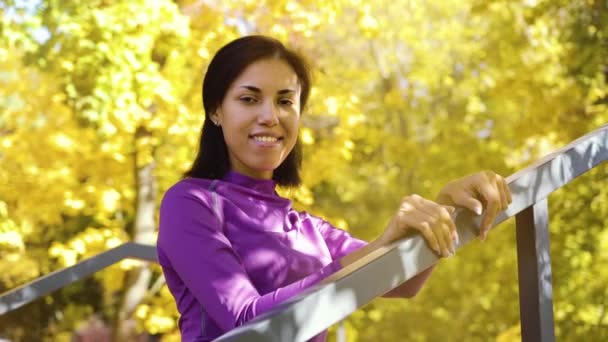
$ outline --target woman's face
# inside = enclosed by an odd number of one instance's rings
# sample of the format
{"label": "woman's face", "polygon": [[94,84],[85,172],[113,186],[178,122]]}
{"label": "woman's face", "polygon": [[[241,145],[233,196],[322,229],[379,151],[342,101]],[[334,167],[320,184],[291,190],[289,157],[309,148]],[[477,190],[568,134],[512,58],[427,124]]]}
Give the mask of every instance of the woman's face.
{"label": "woman's face", "polygon": [[231,170],[254,178],[265,179],[271,179],[273,172],[283,161],[293,148],[297,140],[300,114],[300,87],[298,77],[290,66],[281,59],[272,58],[260,60],[249,65],[230,86],[220,106],[212,118],[221,125],[225,142],[228,148]]}

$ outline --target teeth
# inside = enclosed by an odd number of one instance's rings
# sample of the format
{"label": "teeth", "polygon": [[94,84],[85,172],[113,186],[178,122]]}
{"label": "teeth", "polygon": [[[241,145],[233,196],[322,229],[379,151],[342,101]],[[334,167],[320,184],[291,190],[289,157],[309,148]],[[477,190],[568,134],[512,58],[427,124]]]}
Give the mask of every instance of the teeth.
{"label": "teeth", "polygon": [[255,136],[252,138],[256,141],[261,142],[276,142],[278,139],[274,137],[268,136]]}

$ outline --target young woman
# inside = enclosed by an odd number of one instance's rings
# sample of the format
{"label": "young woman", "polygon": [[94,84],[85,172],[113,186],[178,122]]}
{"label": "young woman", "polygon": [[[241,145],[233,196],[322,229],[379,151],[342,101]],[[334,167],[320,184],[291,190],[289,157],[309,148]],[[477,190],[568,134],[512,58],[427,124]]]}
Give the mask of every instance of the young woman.
{"label": "young woman", "polygon": [[[275,185],[296,186],[300,183],[299,170],[301,155],[298,133],[302,110],[307,102],[311,86],[308,68],[300,57],[276,40],[261,36],[248,36],[231,42],[219,50],[209,65],[203,84],[203,102],[206,118],[202,130],[200,149],[192,168],[183,179],[168,190],[161,204],[158,243],[158,256],[169,288],[174,296],[181,316],[179,323],[183,341],[209,341],[261,314],[305,289],[317,284],[331,274],[376,249],[402,238],[412,230],[420,232],[433,250],[443,257],[453,253],[453,242],[459,238],[450,215],[456,206],[468,208],[480,214],[484,211],[481,236],[485,237],[496,215],[510,204],[510,194],[504,179],[492,172],[481,172],[448,183],[439,194],[436,202],[414,195],[405,197],[384,232],[375,240],[369,243],[355,238],[318,217],[292,209],[290,200],[280,197],[275,191]],[[416,294],[430,273],[428,269],[389,293],[391,297],[410,297]],[[313,340],[325,341],[325,332]]]}

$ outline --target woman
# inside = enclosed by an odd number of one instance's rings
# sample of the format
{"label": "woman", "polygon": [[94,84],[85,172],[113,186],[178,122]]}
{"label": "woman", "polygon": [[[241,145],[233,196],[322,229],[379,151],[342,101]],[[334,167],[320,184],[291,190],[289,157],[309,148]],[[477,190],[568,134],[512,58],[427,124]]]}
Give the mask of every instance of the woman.
{"label": "woman", "polygon": [[[309,73],[303,60],[276,40],[261,36],[249,36],[233,41],[220,49],[209,65],[203,84],[203,101],[206,117],[202,130],[200,149],[192,168],[183,179],[169,189],[163,199],[160,210],[160,224],[157,248],[160,263],[181,315],[179,323],[183,341],[209,341],[261,314],[305,289],[317,284],[331,274],[376,249],[402,238],[412,230],[420,231],[432,249],[442,256],[452,255],[458,235],[450,215],[456,206],[468,208],[480,214],[484,210],[481,235],[484,239],[497,213],[505,209],[510,201],[510,193],[503,178],[491,172],[482,172],[449,183],[440,193],[436,203],[416,195],[405,197],[382,235],[369,243],[354,238],[320,218],[291,208],[291,202],[275,193],[275,185],[296,186],[300,183],[299,170],[301,155],[298,132],[302,110],[306,105],[311,87]],[[389,296],[408,297],[415,295],[432,270],[428,269],[391,292]],[[316,337],[315,341],[325,341],[324,333]]]}

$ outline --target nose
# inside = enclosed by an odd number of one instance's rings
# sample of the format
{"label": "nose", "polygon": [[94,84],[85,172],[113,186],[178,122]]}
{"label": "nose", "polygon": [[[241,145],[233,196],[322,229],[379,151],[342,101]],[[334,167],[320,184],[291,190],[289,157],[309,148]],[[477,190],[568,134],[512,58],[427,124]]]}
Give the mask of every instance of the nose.
{"label": "nose", "polygon": [[279,122],[279,114],[278,110],[279,110],[273,101],[267,101],[260,109],[257,119],[258,123],[262,125],[269,126],[276,126]]}

